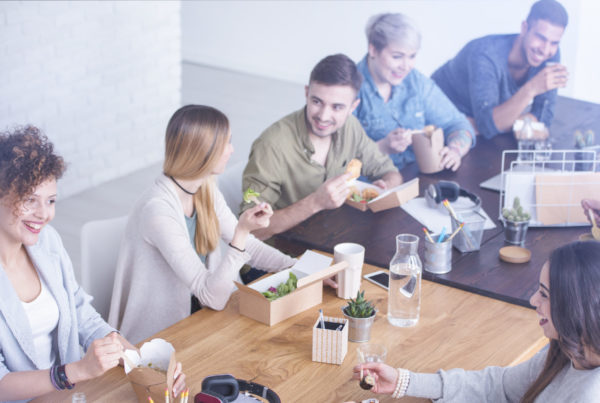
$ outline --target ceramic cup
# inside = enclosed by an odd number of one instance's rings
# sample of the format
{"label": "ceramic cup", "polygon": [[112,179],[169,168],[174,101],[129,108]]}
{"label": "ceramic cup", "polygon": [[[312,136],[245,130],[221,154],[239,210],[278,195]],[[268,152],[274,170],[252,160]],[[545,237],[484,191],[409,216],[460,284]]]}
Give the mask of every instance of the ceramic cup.
{"label": "ceramic cup", "polygon": [[362,275],[362,271],[365,249],[362,245],[354,243],[341,243],[334,246],[334,262],[337,263],[344,261],[348,263],[348,267],[344,270],[338,273],[336,277],[336,281],[338,285],[337,292],[337,297],[345,299],[355,298],[360,288]]}

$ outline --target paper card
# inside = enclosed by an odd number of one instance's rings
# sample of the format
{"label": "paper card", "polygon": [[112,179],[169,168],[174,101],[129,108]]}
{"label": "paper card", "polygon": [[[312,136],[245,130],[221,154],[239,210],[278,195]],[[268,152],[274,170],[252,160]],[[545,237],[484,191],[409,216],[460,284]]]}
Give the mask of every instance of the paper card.
{"label": "paper card", "polygon": [[530,213],[532,222],[538,221],[535,206],[536,202],[535,185],[535,177],[536,175],[531,172],[514,172],[505,172],[502,179],[505,192],[503,204],[502,208],[512,208],[514,199],[518,197],[521,205],[525,211]]}
{"label": "paper card", "polygon": [[289,278],[289,272],[292,271],[297,277],[299,279],[322,270],[330,266],[332,262],[332,258],[315,252],[308,249],[298,260],[293,267],[273,274],[265,278],[248,285],[251,288],[261,293],[266,291],[271,287],[276,287],[280,284],[286,282]]}
{"label": "paper card", "polygon": [[[402,205],[401,208],[403,209],[425,227],[435,234],[439,234],[444,226],[448,232],[451,227],[451,221],[449,213],[443,206],[440,208],[433,208],[429,207],[425,199],[426,198],[416,198]],[[460,207],[467,205],[467,200],[472,206],[472,202],[470,199],[463,197],[459,197],[457,201],[450,204],[456,209],[454,210],[460,210]],[[484,229],[491,229],[497,227],[489,217],[482,207],[478,212],[486,218]],[[456,213],[460,215],[459,211]]]}
{"label": "paper card", "polygon": [[585,198],[600,199],[600,173],[564,172],[566,173],[546,174],[540,174],[535,176],[535,189],[537,204],[537,220],[543,225],[573,224],[577,225],[582,224],[588,225],[587,219],[581,206],[581,200]]}

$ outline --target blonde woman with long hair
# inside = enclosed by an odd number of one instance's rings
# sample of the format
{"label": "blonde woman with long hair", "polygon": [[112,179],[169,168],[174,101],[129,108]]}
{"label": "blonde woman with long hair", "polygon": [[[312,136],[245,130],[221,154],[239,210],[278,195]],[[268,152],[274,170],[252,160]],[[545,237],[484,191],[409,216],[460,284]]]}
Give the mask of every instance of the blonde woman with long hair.
{"label": "blonde woman with long hair", "polygon": [[[246,263],[267,271],[278,271],[294,264],[294,259],[259,241],[249,233],[268,226],[273,209],[266,203],[261,203],[247,210],[237,219],[228,207],[223,196],[215,185],[215,175],[222,173],[233,150],[228,119],[223,113],[212,107],[189,104],[177,110],[168,123],[165,140],[165,159],[162,173],[148,191],[141,196],[130,215],[119,255],[109,318],[109,322],[131,341],[136,343],[188,316],[192,310],[192,299],[202,306],[220,310],[224,308],[230,296],[240,269]],[[223,239],[228,246],[223,254],[219,247],[219,239]]]}

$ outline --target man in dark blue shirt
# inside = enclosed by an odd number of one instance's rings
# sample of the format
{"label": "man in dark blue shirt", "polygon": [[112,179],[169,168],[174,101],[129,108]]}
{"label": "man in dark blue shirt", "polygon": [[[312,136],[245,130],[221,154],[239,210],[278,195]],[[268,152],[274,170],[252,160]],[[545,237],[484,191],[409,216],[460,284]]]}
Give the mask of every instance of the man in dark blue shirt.
{"label": "man in dark blue shirt", "polygon": [[459,110],[468,116],[476,130],[486,138],[490,138],[500,133],[509,131],[516,120],[526,113],[527,107],[531,104],[528,115],[533,121],[540,121],[549,126],[553,118],[553,112],[558,88],[566,87],[568,76],[566,67],[560,64],[559,43],[568,21],[567,12],[561,4],[554,0],[540,0],[533,5],[526,20],[521,24],[521,33],[510,35],[492,35],[472,40],[458,54],[433,73],[432,78]]}

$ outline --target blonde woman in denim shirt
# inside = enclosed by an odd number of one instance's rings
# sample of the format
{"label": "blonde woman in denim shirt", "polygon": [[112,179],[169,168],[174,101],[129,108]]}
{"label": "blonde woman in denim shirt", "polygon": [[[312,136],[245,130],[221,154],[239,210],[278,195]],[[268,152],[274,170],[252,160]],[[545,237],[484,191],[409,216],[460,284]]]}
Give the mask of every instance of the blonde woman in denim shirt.
{"label": "blonde woman in denim shirt", "polygon": [[369,137],[376,141],[381,151],[389,155],[399,169],[416,160],[411,145],[412,130],[421,130],[427,125],[435,125],[444,131],[446,145],[441,151],[443,168],[456,171],[461,163],[461,159],[475,143],[474,129],[463,114],[462,115],[432,80],[413,68],[420,45],[420,34],[413,22],[403,14],[378,14],[369,20],[366,29],[368,44],[368,54],[356,65],[364,78],[359,94],[360,102],[354,113],[360,121]]}

